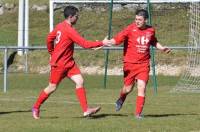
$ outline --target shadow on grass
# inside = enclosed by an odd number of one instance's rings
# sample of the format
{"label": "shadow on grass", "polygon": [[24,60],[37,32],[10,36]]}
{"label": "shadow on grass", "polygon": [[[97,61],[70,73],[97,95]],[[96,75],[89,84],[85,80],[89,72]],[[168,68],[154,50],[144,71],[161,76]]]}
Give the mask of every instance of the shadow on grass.
{"label": "shadow on grass", "polygon": [[93,115],[89,117],[72,117],[75,118],[84,118],[93,119],[97,119],[109,117],[126,117],[129,115],[123,114],[95,114],[97,115]]}
{"label": "shadow on grass", "polygon": [[9,114],[16,113],[20,113],[31,112],[31,110],[17,110],[15,111],[10,111],[0,112],[0,115]]}
{"label": "shadow on grass", "polygon": [[[181,116],[189,116],[200,115],[195,113],[183,114],[178,113],[176,114],[158,114],[152,115],[154,114],[150,115],[152,114],[146,115],[144,115],[144,118],[159,118],[166,117]],[[84,116],[80,117],[72,117],[75,118],[80,118],[93,119],[97,119],[109,117],[128,117],[129,115],[129,114],[106,114],[102,113],[104,114],[97,114],[90,117],[82,117]],[[130,116],[131,115],[133,114],[130,114]]]}
{"label": "shadow on grass", "polygon": [[190,116],[195,115],[200,115],[195,113],[186,114],[182,114],[179,113],[175,114],[156,114],[152,115],[154,114],[150,115],[144,115],[145,119],[147,117],[148,118],[149,117],[154,118],[167,117],[180,116],[186,116],[190,115],[188,116],[192,115]]}
{"label": "shadow on grass", "polygon": [[42,116],[41,119],[58,119],[60,117],[56,116],[54,116],[48,117],[50,116],[46,117]]}
{"label": "shadow on grass", "polygon": [[[17,113],[21,113],[32,112],[32,110],[17,110],[15,111],[10,111],[0,112],[0,116],[3,115]],[[43,117],[42,115],[42,119],[56,119],[60,117],[56,116],[49,116],[51,117],[47,116],[49,117]],[[40,111],[44,111],[46,110],[42,110]]]}

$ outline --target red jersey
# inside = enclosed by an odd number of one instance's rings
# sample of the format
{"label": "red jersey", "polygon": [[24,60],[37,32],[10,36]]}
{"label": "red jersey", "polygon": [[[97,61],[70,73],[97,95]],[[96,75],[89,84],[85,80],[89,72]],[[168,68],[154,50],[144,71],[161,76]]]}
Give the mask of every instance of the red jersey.
{"label": "red jersey", "polygon": [[155,36],[155,29],[150,26],[148,26],[144,29],[140,29],[134,24],[136,23],[132,23],[123,30],[117,34],[114,38],[116,42],[116,45],[121,44],[123,41],[124,43],[124,62],[135,63],[149,63],[150,55],[150,45],[156,46],[155,45],[157,42],[157,40]]}
{"label": "red jersey", "polygon": [[52,32],[49,33],[47,37],[47,47],[48,51],[51,55],[50,65],[55,66],[60,66],[69,67],[73,65],[74,63],[73,55],[74,51],[74,43],[76,43],[82,47],[85,48],[91,48],[101,46],[104,44],[100,41],[98,41],[94,42],[85,40],[84,38],[80,36],[78,32],[69,24],[65,21],[64,21],[60,23],[59,23]]}

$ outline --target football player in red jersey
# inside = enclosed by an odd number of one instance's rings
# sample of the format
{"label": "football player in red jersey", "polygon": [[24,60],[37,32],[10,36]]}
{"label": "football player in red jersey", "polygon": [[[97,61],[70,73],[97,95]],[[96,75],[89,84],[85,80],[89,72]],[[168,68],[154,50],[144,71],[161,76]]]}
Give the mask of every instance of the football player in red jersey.
{"label": "football player in red jersey", "polygon": [[50,70],[49,85],[43,90],[42,90],[37,100],[33,106],[32,110],[32,114],[34,119],[39,119],[40,107],[41,105],[49,96],[51,94],[55,91],[58,85],[61,81],[63,79],[66,77],[70,78],[75,84],[76,85],[76,89],[75,89],[77,97],[79,101],[83,112],[83,116],[89,116],[93,114],[94,114],[100,110],[100,107],[90,108],[88,107],[85,89],[83,84],[84,84],[83,78],[80,71],[73,58],[74,48],[74,43],[76,43],[81,46],[85,48],[91,48],[100,47],[106,45],[108,46],[108,41],[106,38],[102,41],[96,41],[94,42],[86,40],[82,37],[79,34],[73,27],[72,25],[76,24],[76,23],[78,19],[78,12],[79,12],[77,8],[73,6],[67,6],[64,10],[64,14],[65,20],[57,25],[48,35],[47,38],[47,45],[48,51],[51,57],[50,61],[51,71]]}
{"label": "football player in red jersey", "polygon": [[115,45],[118,45],[124,42],[124,59],[123,57],[124,65],[123,69],[124,73],[124,85],[121,90],[120,92],[120,96],[116,102],[116,111],[119,111],[121,109],[126,97],[133,89],[134,84],[137,82],[138,95],[136,99],[136,103],[135,118],[139,118],[143,117],[141,115],[145,101],[145,92],[147,83],[149,79],[150,63],[150,47],[151,45],[162,51],[166,53],[170,53],[170,49],[161,45],[157,40],[155,36],[155,29],[147,24],[148,18],[148,13],[146,10],[142,9],[136,11],[135,21],[120,32],[110,40],[110,44],[111,43]]}

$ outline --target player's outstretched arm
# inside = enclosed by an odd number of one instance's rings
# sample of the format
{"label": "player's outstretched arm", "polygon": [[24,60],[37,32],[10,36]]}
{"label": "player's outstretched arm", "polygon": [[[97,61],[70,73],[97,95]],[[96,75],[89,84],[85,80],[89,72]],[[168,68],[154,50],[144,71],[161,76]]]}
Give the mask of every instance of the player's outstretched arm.
{"label": "player's outstretched arm", "polygon": [[171,49],[167,47],[162,46],[161,44],[157,42],[156,44],[156,48],[166,53],[170,53],[171,51]]}

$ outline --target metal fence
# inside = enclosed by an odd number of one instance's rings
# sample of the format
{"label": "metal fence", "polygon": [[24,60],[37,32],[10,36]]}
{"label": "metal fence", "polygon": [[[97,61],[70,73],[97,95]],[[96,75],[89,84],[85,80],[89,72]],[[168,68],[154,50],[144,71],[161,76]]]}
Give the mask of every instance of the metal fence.
{"label": "metal fence", "polygon": [[[27,64],[28,60],[27,54],[29,51],[30,50],[47,50],[45,46],[39,46],[29,47],[25,47],[9,46],[0,46],[0,51],[3,52],[3,70],[4,68],[3,73],[3,92],[5,93],[7,90],[8,85],[7,87],[8,80],[7,82],[8,70],[8,51],[10,50],[23,51],[25,56],[24,64],[25,66],[25,73],[28,73],[28,62]],[[200,47],[168,47],[174,50],[186,50],[194,48],[197,49],[195,48],[200,48]],[[100,50],[123,50],[123,47],[104,47]],[[84,48],[80,47],[75,47],[75,50],[85,50]]]}

